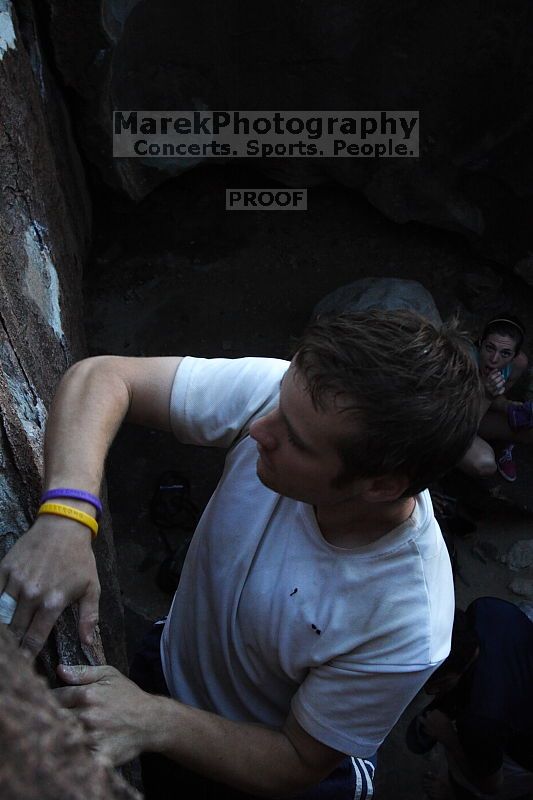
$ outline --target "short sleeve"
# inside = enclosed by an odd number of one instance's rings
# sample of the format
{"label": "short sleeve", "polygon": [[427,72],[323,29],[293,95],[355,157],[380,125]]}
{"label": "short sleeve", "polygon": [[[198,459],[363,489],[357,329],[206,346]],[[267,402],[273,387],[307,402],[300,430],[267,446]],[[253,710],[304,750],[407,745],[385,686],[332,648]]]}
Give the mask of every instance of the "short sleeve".
{"label": "short sleeve", "polygon": [[311,670],[292,700],[291,709],[297,720],[307,733],[326,745],[349,755],[367,757],[374,754],[407,706],[428,679],[438,665],[408,670],[403,666],[396,670],[389,663],[382,672],[378,664],[359,669],[343,661],[342,664],[327,664]]}
{"label": "short sleeve", "polygon": [[277,359],[252,357],[236,359],[210,359],[186,357],[180,364],[173,382],[170,405],[170,419],[173,433],[182,443],[209,446],[229,447],[254,418],[274,407],[279,394],[279,384],[289,365],[288,361]]}

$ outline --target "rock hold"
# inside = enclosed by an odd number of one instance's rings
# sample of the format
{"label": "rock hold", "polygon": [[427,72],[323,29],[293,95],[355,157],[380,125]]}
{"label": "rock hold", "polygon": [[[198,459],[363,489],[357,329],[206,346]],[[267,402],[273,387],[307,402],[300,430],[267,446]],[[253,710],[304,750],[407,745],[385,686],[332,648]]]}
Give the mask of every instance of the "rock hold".
{"label": "rock hold", "polygon": [[515,542],[507,552],[501,556],[501,561],[505,564],[512,570],[519,570],[527,567],[533,564],[533,540],[520,540]]}
{"label": "rock hold", "polygon": [[521,596],[528,598],[533,600],[533,579],[523,578],[514,578],[508,586],[508,589],[515,594]]}

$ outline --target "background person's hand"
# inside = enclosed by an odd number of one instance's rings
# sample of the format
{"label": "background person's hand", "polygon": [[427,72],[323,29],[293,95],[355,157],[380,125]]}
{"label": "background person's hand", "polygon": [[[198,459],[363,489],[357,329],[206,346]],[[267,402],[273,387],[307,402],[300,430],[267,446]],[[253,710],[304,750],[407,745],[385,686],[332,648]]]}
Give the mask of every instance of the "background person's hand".
{"label": "background person's hand", "polygon": [[450,718],[438,709],[434,709],[420,717],[420,724],[424,732],[429,736],[439,742],[446,743],[451,736],[455,735],[455,731],[453,723]]}
{"label": "background person's hand", "polygon": [[54,624],[64,609],[74,601],[79,600],[79,635],[83,643],[91,645],[98,618],[98,608],[100,589],[89,529],[74,521],[51,515],[40,515],[32,526],[15,544],[0,563],[0,595],[6,594],[16,602],[16,609],[10,627],[22,647],[36,657],[44,645]]}
{"label": "background person's hand", "polygon": [[484,378],[484,384],[486,392],[490,397],[495,398],[505,393],[505,380],[500,370],[493,370]]}

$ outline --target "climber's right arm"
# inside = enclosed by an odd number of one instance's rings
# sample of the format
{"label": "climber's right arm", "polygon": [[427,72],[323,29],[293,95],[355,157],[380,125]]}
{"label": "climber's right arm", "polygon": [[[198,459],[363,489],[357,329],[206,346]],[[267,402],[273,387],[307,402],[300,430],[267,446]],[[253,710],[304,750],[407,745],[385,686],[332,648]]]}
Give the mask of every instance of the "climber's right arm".
{"label": "climber's right arm", "polygon": [[[45,434],[43,491],[61,487],[80,489],[98,496],[107,452],[123,420],[170,432],[170,397],[174,376],[181,361],[180,357],[131,358],[112,356],[98,356],[78,362],[67,371],[60,382],[50,409]],[[31,527],[16,543],[0,563],[0,594],[6,592],[18,603],[10,627],[23,646],[35,655],[41,650],[55,622],[66,606],[77,600],[80,604],[80,639],[90,644],[98,619],[99,583],[89,529],[77,521],[47,514],[39,516]],[[77,508],[95,517],[95,510],[91,504],[69,498],[57,501]]]}

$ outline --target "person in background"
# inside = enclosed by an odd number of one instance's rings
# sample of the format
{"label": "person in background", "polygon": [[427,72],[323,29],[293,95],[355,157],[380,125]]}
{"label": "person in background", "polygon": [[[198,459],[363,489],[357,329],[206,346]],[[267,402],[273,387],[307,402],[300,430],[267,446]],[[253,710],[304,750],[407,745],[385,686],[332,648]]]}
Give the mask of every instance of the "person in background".
{"label": "person in background", "polygon": [[430,774],[425,777],[425,788],[430,800],[473,800],[477,798],[507,799],[530,798],[533,792],[533,623],[516,605],[498,598],[482,597],[472,602],[465,612],[456,609],[450,656],[433,674],[425,686],[426,693],[435,696],[434,701],[412,720],[407,732],[407,745],[414,753],[428,752],[439,741],[444,747],[448,768],[447,780]]}
{"label": "person in background", "polygon": [[[478,435],[460,465],[465,472],[477,476],[488,476],[497,471],[508,481],[513,482],[517,476],[516,464],[513,459],[513,448],[515,443],[533,443],[533,402],[517,403],[509,400],[506,396],[527,368],[528,360],[522,349],[525,335],[524,327],[518,318],[509,316],[491,319],[486,325],[474,354],[485,389],[485,397]],[[496,453],[487,440],[495,440],[503,443]]]}

